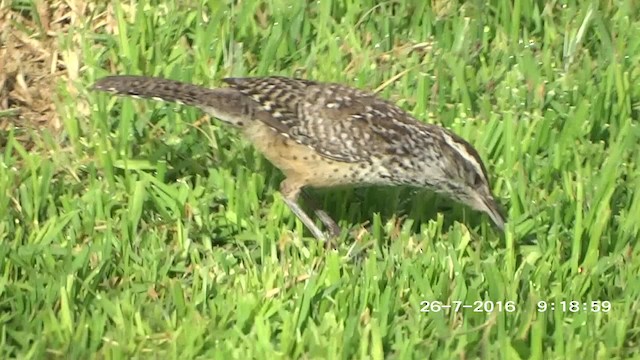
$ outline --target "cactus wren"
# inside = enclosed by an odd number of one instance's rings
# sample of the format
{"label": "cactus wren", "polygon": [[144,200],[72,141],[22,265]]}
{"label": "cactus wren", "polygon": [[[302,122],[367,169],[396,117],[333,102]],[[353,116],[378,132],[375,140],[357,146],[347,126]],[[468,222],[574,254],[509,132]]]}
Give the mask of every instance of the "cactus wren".
{"label": "cactus wren", "polygon": [[222,79],[229,86],[211,89],[191,84],[160,78],[137,76],[108,76],[97,81],[92,89],[120,95],[174,102],[194,106],[236,128],[274,165],[284,173],[285,179],[280,186],[280,191],[286,204],[318,240],[326,240],[325,235],[298,203],[300,195],[309,202],[315,214],[335,237],[340,233],[340,229],[331,217],[314,204],[304,190],[308,187],[322,188],[343,185],[401,185],[427,188],[488,215],[499,229],[503,230],[506,219],[491,192],[487,171],[478,153],[468,142],[445,128],[420,122],[398,107],[365,91],[337,84],[275,76]]}

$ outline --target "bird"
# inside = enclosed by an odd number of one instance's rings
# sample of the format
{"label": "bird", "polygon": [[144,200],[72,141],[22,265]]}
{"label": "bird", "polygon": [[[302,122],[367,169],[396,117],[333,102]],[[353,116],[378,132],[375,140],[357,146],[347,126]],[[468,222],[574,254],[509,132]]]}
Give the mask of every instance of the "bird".
{"label": "bird", "polygon": [[[507,218],[493,194],[487,169],[477,150],[467,141],[443,126],[420,121],[395,104],[369,91],[344,84],[277,75],[229,77],[220,80],[226,85],[212,88],[166,78],[136,75],[109,75],[97,80],[90,89],[115,95],[169,102],[195,107],[236,129],[270,162],[282,172],[284,177],[278,188],[285,203],[317,240],[324,241],[339,236],[341,229],[331,217],[317,205],[306,190],[342,186],[403,186],[428,189],[448,199],[487,215],[499,230],[504,231]],[[326,228],[328,234],[322,231],[300,204],[301,197]]]}

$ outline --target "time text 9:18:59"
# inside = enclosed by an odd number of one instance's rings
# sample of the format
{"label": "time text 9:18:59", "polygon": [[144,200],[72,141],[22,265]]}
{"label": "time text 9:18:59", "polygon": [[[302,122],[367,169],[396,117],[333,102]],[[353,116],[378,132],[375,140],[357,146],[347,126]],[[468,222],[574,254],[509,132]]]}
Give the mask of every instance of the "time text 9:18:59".
{"label": "time text 9:18:59", "polygon": [[572,301],[566,301],[539,301],[537,304],[537,308],[538,312],[555,311],[569,312],[574,313],[581,312],[602,312],[606,313],[611,311],[611,302],[606,300],[602,301],[598,300],[582,302],[574,300]]}

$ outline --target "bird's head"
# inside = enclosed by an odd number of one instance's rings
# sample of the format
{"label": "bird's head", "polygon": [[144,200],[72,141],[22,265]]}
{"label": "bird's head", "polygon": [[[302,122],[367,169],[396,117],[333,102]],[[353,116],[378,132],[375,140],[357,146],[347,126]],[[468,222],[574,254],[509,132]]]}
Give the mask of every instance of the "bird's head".
{"label": "bird's head", "polygon": [[463,139],[449,131],[443,130],[443,141],[442,150],[450,165],[445,171],[450,179],[450,186],[447,187],[447,193],[458,201],[478,211],[486,213],[497,227],[503,232],[506,221],[507,221],[503,211],[493,195],[491,190],[491,186],[486,168],[480,156],[473,146]]}

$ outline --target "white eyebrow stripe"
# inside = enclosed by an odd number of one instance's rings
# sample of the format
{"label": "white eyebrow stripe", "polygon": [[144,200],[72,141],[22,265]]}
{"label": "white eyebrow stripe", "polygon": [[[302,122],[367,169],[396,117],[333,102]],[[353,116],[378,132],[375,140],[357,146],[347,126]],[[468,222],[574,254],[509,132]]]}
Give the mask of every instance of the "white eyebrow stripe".
{"label": "white eyebrow stripe", "polygon": [[459,142],[455,140],[447,133],[443,132],[442,134],[445,142],[458,152],[459,155],[472,165],[476,172],[481,175],[486,182],[486,176],[480,163],[481,160],[468,151],[464,145]]}

